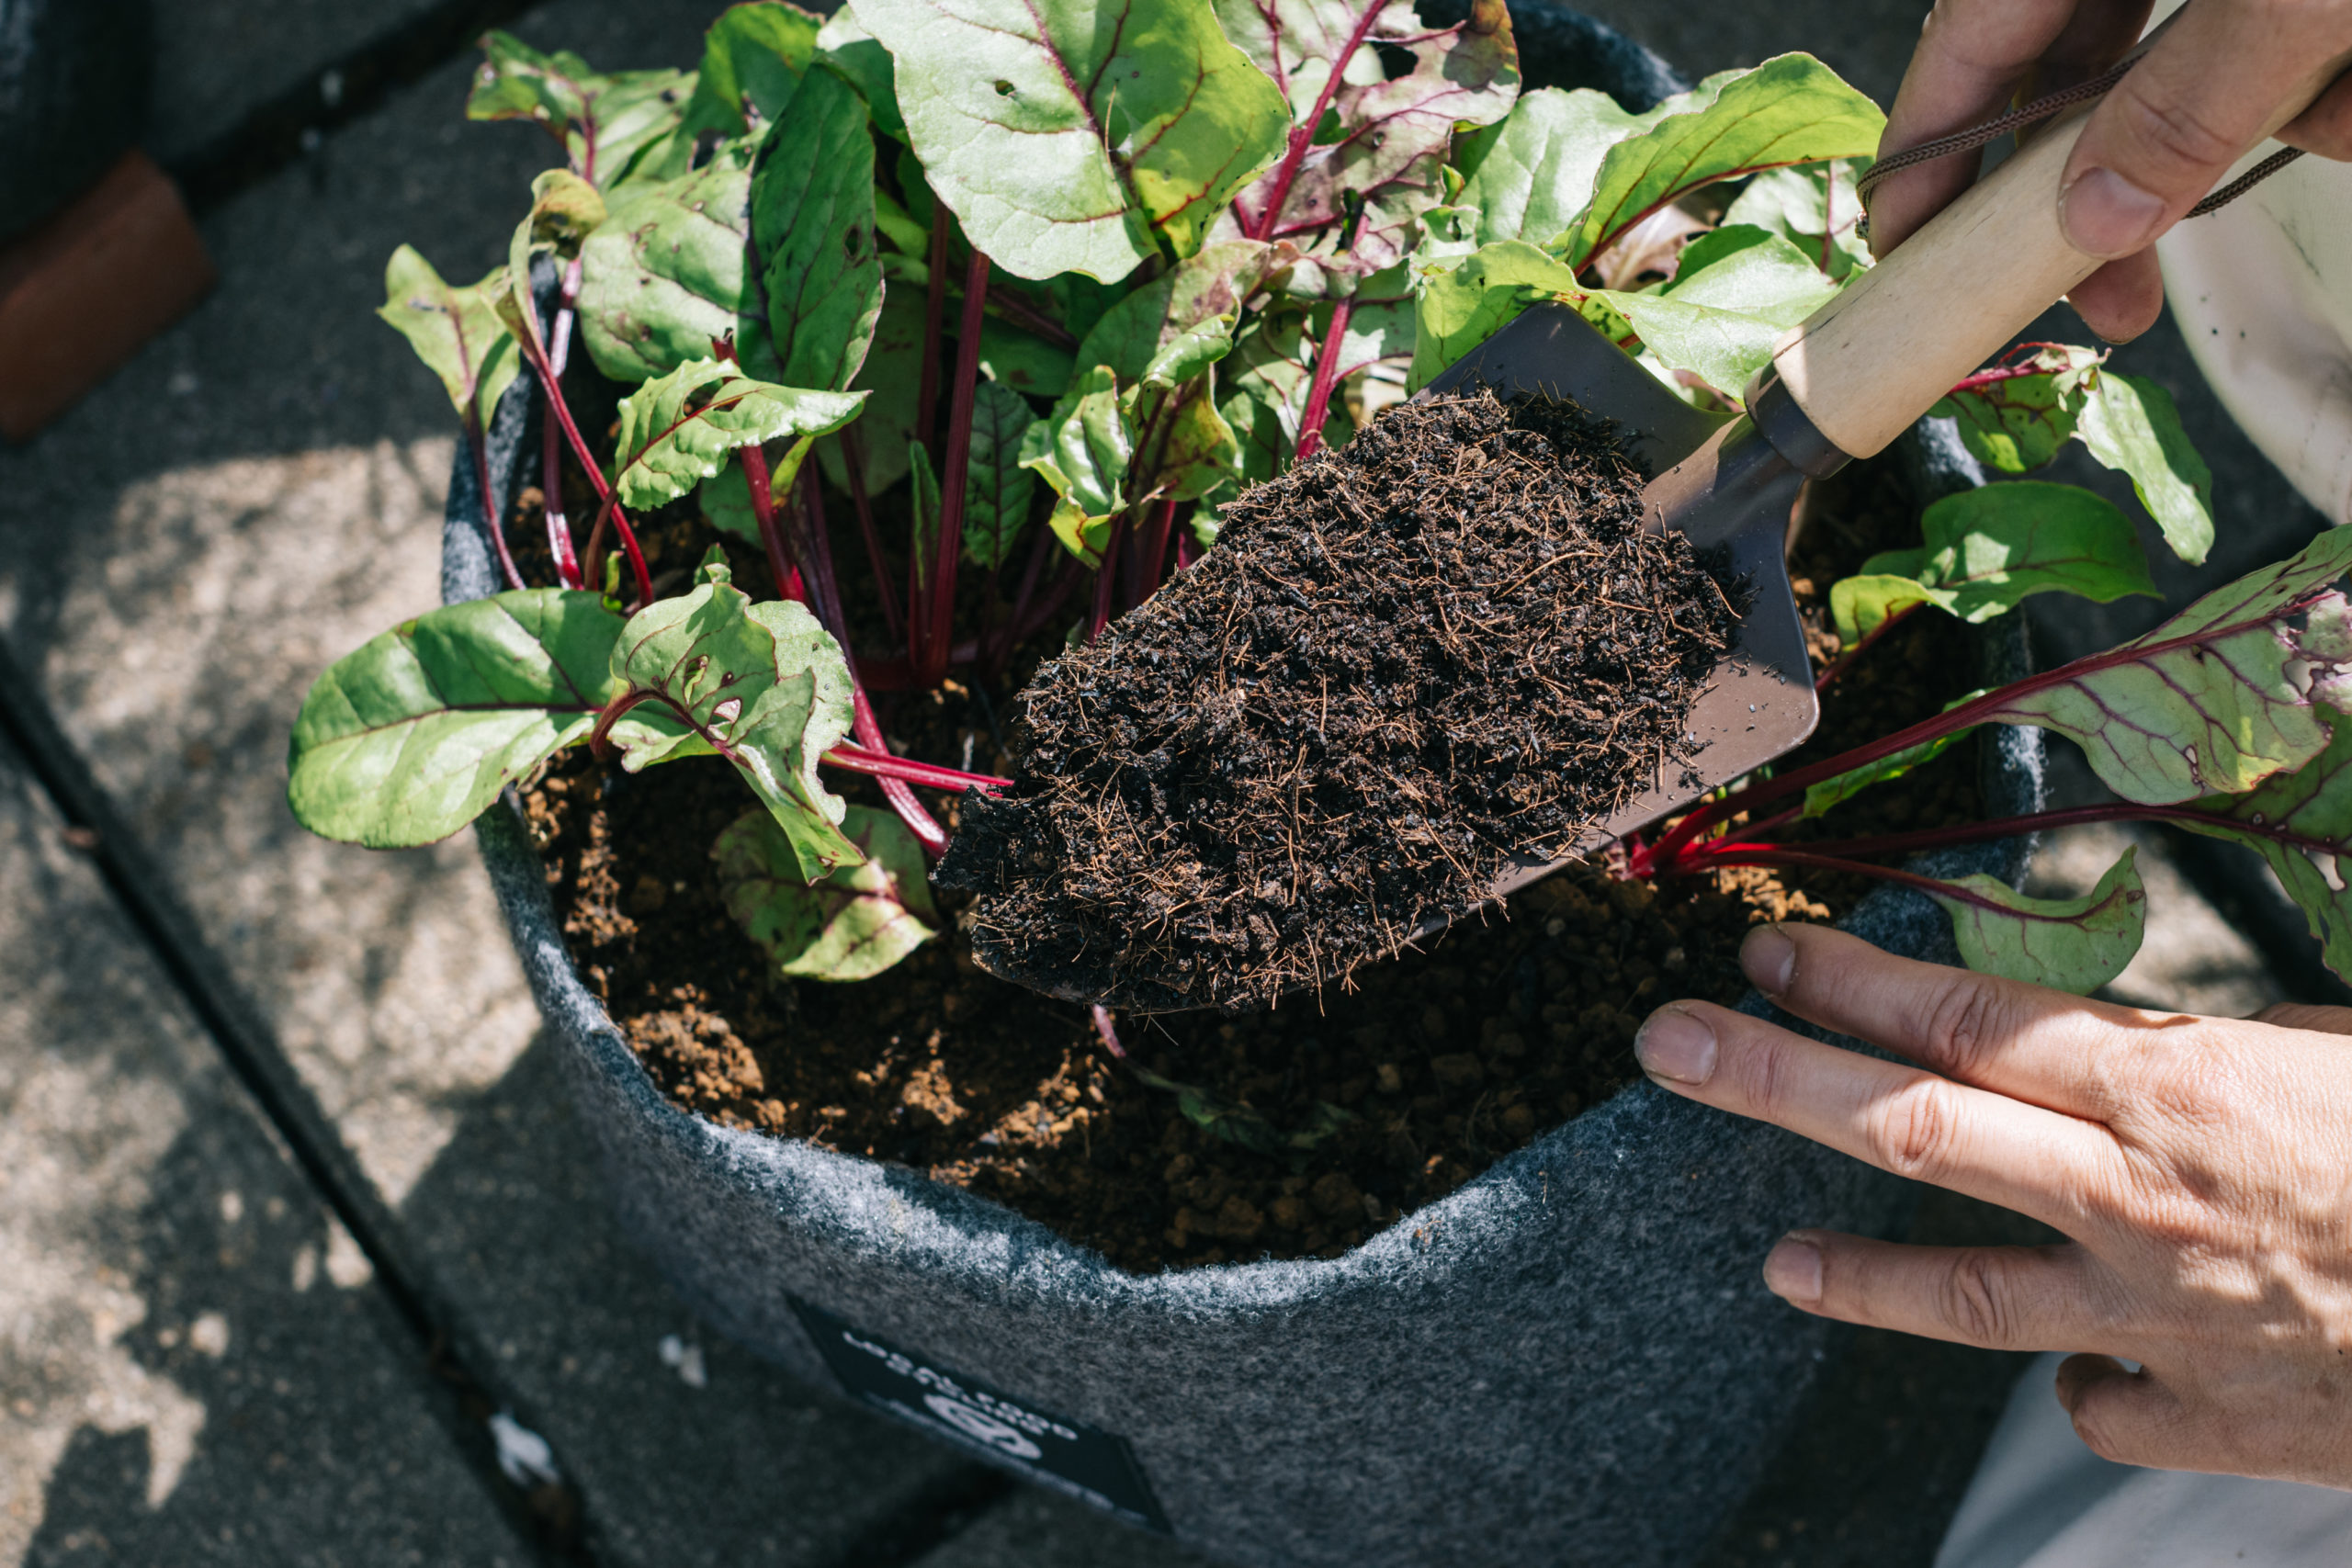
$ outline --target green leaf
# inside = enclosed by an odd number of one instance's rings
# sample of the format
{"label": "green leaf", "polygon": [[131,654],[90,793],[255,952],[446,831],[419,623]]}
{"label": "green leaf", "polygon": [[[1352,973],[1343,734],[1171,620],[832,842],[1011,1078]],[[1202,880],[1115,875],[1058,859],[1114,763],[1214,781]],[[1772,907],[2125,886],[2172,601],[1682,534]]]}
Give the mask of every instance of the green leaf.
{"label": "green leaf", "polygon": [[1603,157],[1589,206],[1566,236],[1566,260],[1579,268],[1649,213],[1704,186],[1781,166],[1874,154],[1885,120],[1876,106],[1811,55],[1793,53],[1774,58],[1749,71],[1720,73],[1668,103],[1671,107],[1652,128],[1611,147]]}
{"label": "green leaf", "polygon": [[[1287,87],[1290,120],[1314,135],[1268,234],[1289,235],[1345,272],[1366,275],[1395,265],[1414,244],[1417,215],[1448,197],[1442,172],[1458,126],[1479,126],[1503,118],[1519,96],[1520,73],[1510,14],[1501,3],[1480,3],[1460,28],[1430,28],[1401,0],[1381,5],[1365,42],[1347,55],[1347,45],[1363,16],[1363,0],[1217,0],[1216,9],[1227,33],[1266,75]],[[1275,194],[1271,173],[1235,199],[1234,217],[1254,226]],[[1305,125],[1336,66],[1341,75],[1321,125]],[[1347,256],[1334,254],[1351,203],[1360,209]],[[1411,69],[1390,79],[1382,55],[1411,57]]]}
{"label": "green leaf", "polygon": [[893,58],[898,100],[933,193],[956,214],[970,243],[1014,276],[1039,280],[1070,270],[1109,282],[1125,276],[1166,243],[1179,257],[1193,252],[1234,193],[1283,152],[1287,119],[1278,89],[1226,39],[1206,0],[1162,0],[1147,10],[1094,0],[976,0],[951,8],[936,0],[854,0],[851,10]]}
{"label": "green leaf", "polygon": [[1148,457],[1152,469],[1149,496],[1179,502],[1196,500],[1219,492],[1242,477],[1243,457],[1237,433],[1217,409],[1204,383],[1195,382],[1170,395],[1159,412],[1160,439]]}
{"label": "green leaf", "polygon": [[506,270],[497,268],[475,285],[458,289],[447,285],[420,253],[404,244],[390,258],[385,274],[386,302],[377,313],[408,340],[421,360],[440,378],[456,410],[488,428],[498,400],[520,369],[520,357],[514,338],[502,322],[495,302],[506,293]]}
{"label": "green leaf", "polygon": [[859,864],[863,853],[839,829],[846,804],[825,789],[816,772],[819,758],[849,733],[852,698],[850,676],[841,649],[803,604],[785,600],[753,604],[728,581],[705,581],[683,596],[657,601],[632,616],[612,646],[609,671],[632,706],[608,731],[628,772],[685,757],[715,753],[727,759],[762,801],[797,855],[804,882],[813,882],[839,866]]}
{"label": "green leaf", "polygon": [[1477,209],[1476,242],[1520,240],[1543,247],[1561,236],[1587,207],[1603,158],[1611,146],[1652,126],[1669,110],[1673,99],[1645,114],[1629,114],[1600,90],[1543,88],[1523,94],[1501,124],[1464,136],[1465,153],[1476,161],[1459,200],[1461,206]]}
{"label": "green leaf", "polygon": [[1021,466],[1021,446],[1033,414],[1023,397],[998,382],[986,381],[976,388],[962,536],[963,558],[982,570],[1002,566],[1027,522],[1035,482],[1035,473]]}
{"label": "green leaf", "polygon": [[[1864,575],[1838,583],[1832,589],[1832,611],[1842,640],[1850,646],[1904,602],[1925,600],[1973,625],[1992,619],[2036,592],[2064,592],[2102,604],[2131,595],[2158,596],[2132,523],[2106,500],[2076,487],[2031,480],[1984,486],[1943,498],[1929,506],[1921,518],[1925,544],[1919,549],[1883,553],[1864,562]],[[1915,589],[1906,598],[1888,584],[1905,582]]]}
{"label": "green leaf", "polygon": [[861,26],[853,13],[845,7],[835,12],[817,36],[818,62],[850,81],[866,100],[875,125],[895,140],[904,144],[909,135],[898,105],[895,85],[895,68],[888,51]]}
{"label": "green leaf", "polygon": [[[1816,818],[1871,785],[1898,778],[1935,759],[1971,733],[1972,728],[1950,732],[1807,787],[1802,814],[1805,818]],[[1948,703],[1942,711],[1947,712],[1985,694],[1983,688]]]}
{"label": "green leaf", "polygon": [[469,824],[508,785],[561,749],[585,738],[615,689],[606,664],[622,626],[594,593],[549,588],[514,591],[430,612],[371,640],[322,673],[306,696],[290,741],[288,802],[298,821],[314,833],[378,849],[438,841]]}
{"label": "green leaf", "polygon": [[[865,488],[869,497],[878,495],[907,476],[907,446],[913,434],[924,337],[924,301],[921,294],[899,290],[885,299],[865,361],[851,387],[869,394],[854,432],[862,458]],[[824,474],[837,489],[847,491],[849,484],[843,442],[825,442],[819,450]]]}
{"label": "green leaf", "polygon": [[527,119],[545,127],[564,147],[573,171],[608,190],[630,177],[642,155],[675,131],[695,81],[692,74],[673,70],[598,73],[578,55],[563,51],[543,55],[505,31],[492,30],[482,40],[485,55],[467,103],[467,117],[475,120]]}
{"label": "green leaf", "polygon": [[1044,398],[1057,398],[1066,389],[1075,367],[1073,353],[990,316],[984,319],[981,329],[980,368],[990,379],[1018,392]]}
{"label": "green leaf", "polygon": [[918,596],[931,585],[931,566],[935,557],[941,513],[942,491],[926,448],[919,442],[910,441],[907,453],[910,478],[910,551],[914,569]]}
{"label": "green leaf", "polygon": [[568,170],[547,170],[533,179],[533,206],[512,233],[504,275],[508,291],[495,305],[503,326],[517,338],[545,348],[541,325],[531,283],[533,259],[543,254],[561,267],[579,255],[586,236],[606,215],[605,204],[595,187]]}
{"label": "green leaf", "polygon": [[1075,382],[1067,412],[1030,424],[1022,445],[1021,466],[1039,472],[1060,500],[1050,524],[1069,549],[1091,566],[1099,565],[1107,542],[1110,518],[1126,504],[1125,491],[1136,434],[1110,366],[1096,366]]}
{"label": "green leaf", "polygon": [[642,382],[713,355],[714,346],[732,334],[748,370],[755,369],[753,350],[764,350],[766,333],[746,263],[750,248],[749,200],[756,143],[747,139],[720,143],[705,167],[673,179],[639,185],[616,194],[605,220],[585,239],[579,316],[582,338],[602,373],[627,385]]}
{"label": "green leaf", "polygon": [[2318,716],[2330,733],[2322,753],[2295,771],[2278,773],[2246,794],[2210,797],[2195,802],[2189,812],[2167,818],[2193,831],[2242,843],[2261,854],[2287,893],[2304,912],[2312,935],[2321,943],[2324,961],[2340,976],[2352,977],[2352,885],[2348,885],[2339,857],[2352,850],[2352,720],[2324,708]]}
{"label": "green leaf", "polygon": [[1233,318],[1271,275],[1292,259],[1290,250],[1250,241],[1220,241],[1172,268],[1161,277],[1134,290],[1101,312],[1081,339],[1075,361],[1079,366],[1107,366],[1122,381],[1132,384],[1145,379],[1153,363],[1182,339],[1219,317]]}
{"label": "green leaf", "polygon": [[1198,375],[1231,351],[1233,318],[1219,315],[1180,333],[1154,355],[1139,378],[1146,388],[1166,390]]}
{"label": "green leaf", "polygon": [[2020,895],[1995,877],[1979,874],[1939,885],[1947,891],[1928,890],[1928,896],[1950,913],[1962,958],[1970,969],[2076,994],[2087,994],[2120,975],[2142,944],[2147,897],[2135,865],[2134,845],[2106,873],[2090,894],[2075,898],[2044,899]]}
{"label": "green leaf", "polygon": [[756,543],[762,542],[756,514],[752,505],[746,479],[740,465],[729,462],[701,482],[696,491],[696,502],[707,521],[718,531]]}
{"label": "green leaf", "polygon": [[716,130],[722,138],[738,137],[779,121],[814,56],[823,18],[779,0],[750,0],[729,6],[706,31],[704,54],[683,123],[689,135]]}
{"label": "green leaf", "polygon": [[2328,530],[2297,556],[2211,592],[2143,637],[2004,689],[1978,721],[2035,724],[2075,739],[2102,781],[2126,800],[2165,806],[2209,794],[2244,792],[2278,772],[2298,768],[2320,752],[2329,738],[2312,705],[2352,705],[2352,607],[2331,587],[2352,565],[2352,530]]}
{"label": "green leaf", "polygon": [[[1312,378],[1306,329],[1308,318],[1305,310],[1294,304],[1254,313],[1219,372],[1220,412],[1237,438],[1239,478],[1253,483],[1271,479],[1282,471],[1295,448]],[[1325,441],[1335,446],[1344,441],[1343,417],[1334,412],[1327,421]]]}
{"label": "green leaf", "polygon": [[776,378],[786,385],[834,389],[849,386],[865,360],[883,302],[884,284],[875,237],[874,160],[865,104],[849,84],[829,72],[807,75],[786,104],[760,156],[751,192],[752,237],[764,265],[763,276],[771,339],[779,365]]}
{"label": "green leaf", "polygon": [[1306,1125],[1286,1135],[1253,1108],[1224,1099],[1206,1089],[1166,1078],[1131,1062],[1128,1067],[1145,1087],[1177,1096],[1180,1112],[1212,1136],[1262,1154],[1306,1153],[1318,1145],[1357,1117],[1343,1109],[1317,1100]]}
{"label": "green leaf", "polygon": [[1484,246],[1452,269],[1423,280],[1416,311],[1416,344],[1408,385],[1416,390],[1482,343],[1537,299],[1564,296],[1580,299],[1585,291],[1571,268],[1534,246],[1520,241],[1503,241]]}
{"label": "green leaf", "polygon": [[893,812],[852,805],[842,824],[844,834],[864,855],[863,863],[838,868],[812,886],[803,880],[798,854],[771,817],[763,812],[748,813],[722,832],[713,848],[723,898],[730,915],[786,975],[840,982],[867,979],[885,972],[937,933],[940,919],[930,895],[923,850]]}
{"label": "green leaf", "polygon": [[2183,429],[2170,393],[2152,381],[2103,370],[2097,376],[2095,390],[2077,421],[2075,433],[2095,458],[2108,468],[2124,473],[2175,554],[2191,565],[2202,564],[2214,540],[2210,470]]}
{"label": "green leaf", "polygon": [[[622,455],[613,481],[621,505],[642,512],[664,504],[720,470],[731,454],[742,446],[793,436],[804,442],[840,428],[855,417],[864,397],[857,393],[801,390],[751,379],[715,361],[697,359],[650,382],[620,402],[616,451]],[[779,492],[790,482],[791,473],[780,464],[773,479]]]}
{"label": "green leaf", "polygon": [[1723,215],[1722,226],[1757,225],[1785,239],[1840,283],[1873,262],[1867,241],[1860,236],[1862,208],[1854,182],[1874,161],[1867,156],[1767,171],[1753,177]]}
{"label": "green leaf", "polygon": [[2097,351],[2063,345],[2040,345],[2032,355],[2009,368],[2029,371],[1965,389],[1953,389],[1931,407],[1928,417],[1953,417],[1965,446],[1982,462],[2008,474],[2023,473],[2050,462],[2072,434],[2103,355]]}
{"label": "green leaf", "polygon": [[1685,248],[1678,275],[1658,293],[1596,290],[1588,296],[1618,310],[1639,334],[1645,354],[1670,369],[1690,372],[1735,403],[1751,377],[1769,364],[1780,338],[1838,292],[1838,285],[1785,240],[1759,228],[1717,229]]}

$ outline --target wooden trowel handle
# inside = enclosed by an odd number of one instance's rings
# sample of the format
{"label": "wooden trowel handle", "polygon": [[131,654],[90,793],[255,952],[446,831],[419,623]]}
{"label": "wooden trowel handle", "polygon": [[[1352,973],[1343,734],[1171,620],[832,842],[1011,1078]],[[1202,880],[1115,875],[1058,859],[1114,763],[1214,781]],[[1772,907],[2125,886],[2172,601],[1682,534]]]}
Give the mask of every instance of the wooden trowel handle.
{"label": "wooden trowel handle", "polygon": [[[1872,456],[1894,439],[1951,388],[1995,357],[2015,335],[2101,265],[2068,243],[2060,230],[2058,196],[2062,174],[2092,107],[2087,105],[2057,120],[1783,339],[1775,351],[1775,368],[1793,400],[1834,445],[1854,458]],[[2301,103],[2279,113],[2272,129],[2301,110]]]}

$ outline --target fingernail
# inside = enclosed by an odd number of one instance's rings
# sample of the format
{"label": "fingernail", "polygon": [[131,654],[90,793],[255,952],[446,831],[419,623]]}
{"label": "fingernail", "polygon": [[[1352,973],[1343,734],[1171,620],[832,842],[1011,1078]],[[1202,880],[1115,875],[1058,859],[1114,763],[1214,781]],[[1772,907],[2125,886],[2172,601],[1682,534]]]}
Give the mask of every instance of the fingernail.
{"label": "fingernail", "polygon": [[1743,944],[1740,955],[1741,968],[1750,983],[1770,997],[1785,994],[1793,981],[1797,953],[1792,940],[1778,926],[1763,926],[1751,932]]}
{"label": "fingernail", "polygon": [[1763,1276],[1768,1288],[1784,1300],[1807,1303],[1819,1302],[1823,1290],[1823,1258],[1818,1245],[1792,1233],[1776,1245],[1764,1264]]}
{"label": "fingernail", "polygon": [[2140,186],[2111,169],[2094,167],[2082,174],[2062,190],[2059,200],[2062,229],[2070,245],[2088,254],[2108,259],[2133,254],[2153,242],[2165,216],[2165,203],[2161,197]]}
{"label": "fingernail", "polygon": [[1643,1024],[1634,1042],[1635,1055],[1644,1069],[1654,1077],[1693,1086],[1705,1083],[1713,1070],[1718,1052],[1714,1034],[1701,1020],[1670,1004],[1655,1011]]}

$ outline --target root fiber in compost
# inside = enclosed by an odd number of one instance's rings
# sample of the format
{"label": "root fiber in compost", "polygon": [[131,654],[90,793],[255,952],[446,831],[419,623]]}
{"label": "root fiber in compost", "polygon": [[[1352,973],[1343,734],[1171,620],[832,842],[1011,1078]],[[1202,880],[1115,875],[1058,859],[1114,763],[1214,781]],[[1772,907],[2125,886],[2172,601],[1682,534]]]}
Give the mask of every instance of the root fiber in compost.
{"label": "root fiber in compost", "polygon": [[999,973],[1133,1010],[1263,1006],[1294,990],[1349,987],[1359,965],[1397,952],[1426,924],[1476,908],[1514,856],[1563,857],[1634,795],[1689,773],[1688,716],[1732,636],[1741,589],[1681,537],[1641,531],[1640,475],[1614,445],[1609,425],[1566,402],[1536,397],[1505,404],[1484,391],[1395,406],[1342,448],[1323,453],[1226,504],[1218,547],[1094,641],[1043,666],[1017,705],[1015,788],[1002,797],[969,799],[940,881],[981,894],[970,931],[976,957]]}

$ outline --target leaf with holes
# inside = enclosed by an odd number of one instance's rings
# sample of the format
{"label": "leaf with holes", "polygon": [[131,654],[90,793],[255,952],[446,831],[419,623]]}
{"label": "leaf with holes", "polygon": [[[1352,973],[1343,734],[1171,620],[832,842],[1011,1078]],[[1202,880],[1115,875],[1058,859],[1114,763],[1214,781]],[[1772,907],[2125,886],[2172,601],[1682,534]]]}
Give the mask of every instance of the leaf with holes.
{"label": "leaf with holes", "polygon": [[439,378],[456,410],[487,429],[499,399],[521,368],[514,339],[501,321],[496,302],[507,293],[505,269],[497,268],[475,285],[457,288],[447,284],[420,253],[404,244],[390,258],[385,274],[386,302],[376,313],[407,339],[419,358]]}
{"label": "leaf with holes", "polygon": [[633,773],[656,763],[698,755],[719,754],[730,762],[768,810],[797,856],[805,880],[812,882],[837,867],[858,863],[862,853],[839,829],[846,804],[825,789],[816,772],[819,758],[849,733],[852,685],[842,652],[803,604],[786,601],[752,602],[707,561],[699,584],[685,595],[657,601],[632,616],[611,647],[610,672],[619,694],[609,705],[606,739],[620,749],[624,770]]}
{"label": "leaf with holes", "polygon": [[2177,556],[2191,565],[2202,564],[2213,542],[2211,471],[2186,434],[2170,394],[2154,382],[2101,370],[2074,431],[2098,462],[2130,478],[2135,492]]}
{"label": "leaf with holes", "polygon": [[922,847],[893,813],[853,804],[842,818],[842,832],[864,855],[862,863],[837,868],[813,885],[803,880],[798,854],[771,817],[762,811],[746,814],[722,831],[710,852],[718,865],[721,896],[730,915],[784,975],[836,982],[864,980],[886,971],[937,934],[941,920],[931,897]]}
{"label": "leaf with holes", "polygon": [[376,849],[436,842],[468,825],[507,786],[559,750],[588,737],[599,710],[616,691],[607,665],[622,625],[594,593],[549,588],[515,591],[435,610],[379,636],[330,667],[310,688],[292,731],[288,800],[297,819],[313,833]]}
{"label": "leaf with holes", "polygon": [[1021,464],[1022,444],[1033,416],[1024,398],[996,381],[984,381],[976,388],[961,547],[966,559],[985,570],[1002,566],[1027,521],[1036,476]]}
{"label": "leaf with holes", "polygon": [[[1288,238],[1344,271],[1369,275],[1397,264],[1413,246],[1419,214],[1446,197],[1442,170],[1457,127],[1484,125],[1504,118],[1519,96],[1519,62],[1508,9],[1499,0],[1476,0],[1462,26],[1432,29],[1421,21],[1408,0],[1217,0],[1217,13],[1230,37],[1284,93],[1295,136],[1307,139],[1285,192],[1280,165],[1235,198],[1233,218],[1246,231],[1273,240]],[[1381,58],[1382,50],[1409,53],[1412,69],[1390,80]],[[1306,123],[1335,72],[1339,78],[1319,123]],[[1338,254],[1342,231],[1352,227],[1345,256]],[[1279,199],[1281,209],[1269,220],[1264,209]]]}
{"label": "leaf with holes", "polygon": [[638,185],[615,195],[605,220],[587,237],[582,251],[583,273],[579,309],[582,338],[600,370],[615,380],[634,385],[712,355],[716,345],[732,336],[748,372],[767,355],[765,323],[746,259],[750,252],[749,200],[757,144],[750,138],[720,143],[704,167],[673,179]]}
{"label": "leaf with holes", "polygon": [[2277,773],[2297,769],[2320,752],[2329,739],[2315,703],[2342,710],[2352,704],[2352,605],[2333,586],[2352,566],[2352,529],[2324,532],[2298,556],[2214,591],[2141,638],[2001,689],[1985,699],[1972,721],[2033,724],[2075,739],[2103,782],[2126,800],[2165,806],[2210,794],[2240,794]]}
{"label": "leaf with holes", "polygon": [[1521,240],[1544,247],[1561,237],[1589,203],[1595,177],[1610,147],[1655,125],[1670,109],[1671,100],[1644,114],[1628,113],[1605,93],[1591,89],[1542,88],[1522,95],[1504,120],[1460,138],[1458,158],[1468,177],[1459,205],[1477,209],[1476,242]]}
{"label": "leaf with holes", "polygon": [[616,448],[620,457],[613,480],[618,502],[624,506],[640,512],[662,505],[720,470],[731,454],[746,445],[796,437],[792,457],[776,465],[772,480],[779,495],[788,487],[809,440],[842,427],[855,417],[864,399],[861,393],[803,390],[750,379],[729,366],[707,359],[691,362],[643,386],[620,402]]}
{"label": "leaf with holes", "polygon": [[1979,874],[1926,890],[1950,915],[1962,958],[1970,969],[2080,995],[2091,992],[2120,974],[2142,945],[2147,894],[2136,868],[2134,845],[2104,874],[2091,893],[2074,898],[2044,899],[2018,893],[1997,878]]}
{"label": "leaf with holes", "polygon": [[1820,62],[1804,53],[1776,56],[1751,70],[1721,73],[1668,102],[1668,110],[1653,127],[1611,147],[1603,157],[1589,205],[1565,237],[1564,258],[1579,269],[1652,212],[1706,186],[1778,167],[1874,154],[1885,120],[1877,107]]}
{"label": "leaf with holes", "polygon": [[1014,276],[1041,280],[1069,270],[1113,282],[1159,253],[1162,238],[1179,257],[1194,252],[1234,192],[1282,152],[1286,118],[1279,92],[1224,36],[1206,0],[1165,0],[1146,9],[1107,0],[977,0],[950,6],[938,0],[854,0],[850,10],[892,56],[897,98],[932,190],[957,217],[969,242]]}
{"label": "leaf with holes", "polygon": [[678,71],[595,72],[582,58],[565,50],[544,55],[506,32],[493,29],[481,39],[486,60],[478,69],[466,107],[468,118],[478,120],[523,119],[542,125],[563,145],[573,171],[608,190],[629,178],[639,159],[676,130],[695,81],[691,73]]}
{"label": "leaf with holes", "polygon": [[836,389],[849,386],[865,361],[883,303],[884,283],[875,236],[874,159],[865,103],[849,84],[828,71],[805,76],[762,149],[751,190],[752,234],[763,270],[770,337],[779,367],[775,378],[788,386]]}
{"label": "leaf with holes", "polygon": [[1931,503],[1921,518],[1925,544],[1918,549],[1881,553],[1864,562],[1862,574],[1833,585],[1830,606],[1840,637],[1849,648],[1903,604],[1925,601],[1973,625],[1992,619],[2038,592],[2064,592],[2103,604],[2129,595],[2158,596],[2133,526],[2121,512],[2090,491],[2034,480],[1983,486]]}
{"label": "leaf with holes", "polygon": [[2352,979],[2352,896],[2339,857],[2352,852],[2352,719],[2324,709],[2319,716],[2330,733],[2322,753],[2291,773],[2276,773],[2247,794],[2198,800],[2188,812],[2167,818],[2194,832],[2243,843],[2263,857],[2290,898],[2302,909],[2326,964],[2339,976]]}

